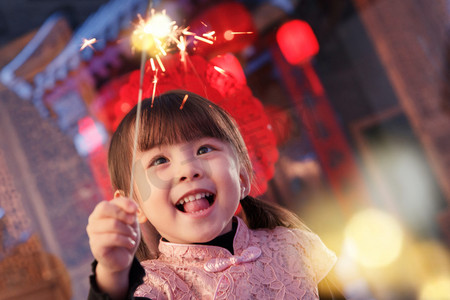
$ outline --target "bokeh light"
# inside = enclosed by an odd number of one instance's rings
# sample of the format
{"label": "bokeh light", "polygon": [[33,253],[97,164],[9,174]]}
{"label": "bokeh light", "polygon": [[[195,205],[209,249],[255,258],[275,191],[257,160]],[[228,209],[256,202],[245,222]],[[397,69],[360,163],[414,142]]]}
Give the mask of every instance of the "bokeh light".
{"label": "bokeh light", "polygon": [[442,275],[431,279],[424,283],[420,293],[419,300],[446,300],[450,299],[450,275]]}
{"label": "bokeh light", "polygon": [[345,229],[345,242],[349,252],[350,256],[363,266],[370,268],[377,268],[386,266],[393,262],[399,255],[402,248],[403,240],[403,232],[398,222],[391,216],[381,211],[374,209],[368,209],[358,213],[352,217]]}

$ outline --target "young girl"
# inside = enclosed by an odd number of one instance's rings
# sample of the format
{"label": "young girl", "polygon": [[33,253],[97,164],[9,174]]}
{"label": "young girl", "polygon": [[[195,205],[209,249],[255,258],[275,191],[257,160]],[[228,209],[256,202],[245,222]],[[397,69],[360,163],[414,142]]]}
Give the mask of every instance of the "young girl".
{"label": "young girl", "polygon": [[[184,91],[173,91],[150,100],[143,100],[136,156],[132,162],[136,107],[127,114],[112,137],[109,153],[109,165],[112,182],[117,190],[113,200],[99,203],[91,214],[87,228],[92,252],[95,258],[89,299],[318,299],[317,284],[329,271],[335,262],[336,256],[327,249],[317,236],[304,228],[294,214],[276,205],[261,201],[249,196],[252,179],[252,168],[243,140],[233,120],[224,110],[200,96]],[[124,196],[129,195],[132,168],[134,180],[132,200]],[[242,219],[234,215],[240,202],[243,210]]]}

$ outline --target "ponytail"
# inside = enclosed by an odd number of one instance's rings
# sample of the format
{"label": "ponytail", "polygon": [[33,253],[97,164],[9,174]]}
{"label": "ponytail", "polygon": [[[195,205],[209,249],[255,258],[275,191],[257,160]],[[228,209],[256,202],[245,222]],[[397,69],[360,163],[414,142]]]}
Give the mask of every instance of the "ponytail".
{"label": "ponytail", "polygon": [[153,259],[157,259],[160,253],[158,247],[161,236],[150,222],[146,220],[146,222],[140,224],[141,235],[141,239],[138,248],[136,252],[136,257],[139,261],[143,261]]}
{"label": "ponytail", "polygon": [[243,217],[250,229],[261,229],[263,228],[272,229],[278,226],[281,226],[289,228],[300,228],[310,231],[305,224],[292,212],[274,203],[272,203],[248,196],[240,201],[244,213]]}

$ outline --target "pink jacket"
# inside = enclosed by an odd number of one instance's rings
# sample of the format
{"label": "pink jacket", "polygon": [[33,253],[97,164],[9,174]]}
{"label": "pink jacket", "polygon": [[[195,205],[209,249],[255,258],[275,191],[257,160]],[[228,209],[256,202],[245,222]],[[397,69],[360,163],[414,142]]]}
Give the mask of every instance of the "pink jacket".
{"label": "pink jacket", "polygon": [[272,230],[263,229],[255,230],[249,229],[243,221],[238,218],[238,226],[233,245],[235,256],[224,248],[215,246],[170,243],[161,241],[159,247],[161,254],[159,259],[141,262],[146,272],[143,284],[136,289],[135,296],[141,296],[153,299],[260,299],[318,299],[317,284],[330,270],[336,261],[336,256],[321,241],[318,236],[308,231],[278,227]]}

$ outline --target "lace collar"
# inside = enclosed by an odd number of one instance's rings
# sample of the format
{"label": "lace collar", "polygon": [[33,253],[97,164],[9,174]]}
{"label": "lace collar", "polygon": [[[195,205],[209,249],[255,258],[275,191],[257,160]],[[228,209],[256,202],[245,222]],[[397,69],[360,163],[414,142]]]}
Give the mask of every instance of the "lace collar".
{"label": "lace collar", "polygon": [[[196,244],[182,244],[172,243],[161,240],[159,246],[160,255],[159,260],[175,262],[181,262],[188,263],[194,261],[201,263],[214,258],[228,258],[234,256],[226,249],[219,246]],[[236,233],[233,242],[234,253],[239,255],[248,247],[249,233],[249,229],[246,225],[243,220],[238,217],[235,217],[238,223]]]}

